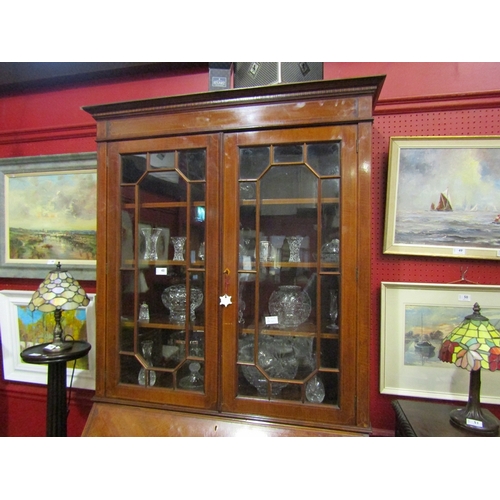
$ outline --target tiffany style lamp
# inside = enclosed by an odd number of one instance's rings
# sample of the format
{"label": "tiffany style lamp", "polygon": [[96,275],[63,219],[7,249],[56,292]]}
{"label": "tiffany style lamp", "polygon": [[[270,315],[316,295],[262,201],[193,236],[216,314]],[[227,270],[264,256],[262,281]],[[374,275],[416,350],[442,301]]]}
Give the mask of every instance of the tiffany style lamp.
{"label": "tiffany style lamp", "polygon": [[470,372],[470,380],[468,401],[466,407],[452,410],[450,414],[451,423],[474,433],[483,435],[494,436],[498,434],[499,422],[491,413],[482,412],[480,405],[480,372],[482,368],[492,371],[500,370],[500,334],[489,321],[488,319],[480,314],[480,304],[474,303],[473,314],[466,316],[461,324],[452,330],[450,334],[444,338],[439,354],[439,359],[444,362],[454,363],[458,367],[466,369]]}
{"label": "tiffany style lamp", "polygon": [[63,330],[61,324],[62,310],[73,310],[89,304],[90,300],[86,293],[77,280],[73,278],[69,272],[61,269],[61,264],[58,263],[55,270],[49,272],[46,278],[39,286],[37,290],[33,295],[28,305],[30,311],[38,310],[44,313],[54,312],[55,324],[52,342],[43,348],[44,352],[56,354],[71,349],[72,342],[65,342],[62,336]]}

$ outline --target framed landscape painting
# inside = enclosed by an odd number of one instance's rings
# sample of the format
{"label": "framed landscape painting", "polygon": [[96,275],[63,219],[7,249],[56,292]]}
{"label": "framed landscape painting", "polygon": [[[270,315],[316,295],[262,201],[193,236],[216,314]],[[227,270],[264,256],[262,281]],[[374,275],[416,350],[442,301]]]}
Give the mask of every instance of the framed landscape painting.
{"label": "framed landscape painting", "polygon": [[[465,317],[473,313],[473,307],[476,302],[481,306],[481,314],[485,316],[496,329],[500,329],[500,286],[489,285],[435,284],[381,282],[381,346],[380,369],[380,393],[385,394],[446,400],[467,401],[469,389],[470,372],[453,364],[440,361],[438,356],[442,341],[454,328],[463,322]],[[500,405],[500,373],[481,369],[481,402]]]}
{"label": "framed landscape painting", "polygon": [[0,202],[2,206],[2,215],[0,219],[0,272],[3,276],[27,278],[43,278],[59,261],[80,279],[95,279],[96,249],[96,193],[97,180],[95,153],[0,159]]}
{"label": "framed landscape painting", "polygon": [[393,137],[390,142],[384,247],[384,253],[414,255],[484,259],[500,259],[500,137],[486,136],[482,137]]}

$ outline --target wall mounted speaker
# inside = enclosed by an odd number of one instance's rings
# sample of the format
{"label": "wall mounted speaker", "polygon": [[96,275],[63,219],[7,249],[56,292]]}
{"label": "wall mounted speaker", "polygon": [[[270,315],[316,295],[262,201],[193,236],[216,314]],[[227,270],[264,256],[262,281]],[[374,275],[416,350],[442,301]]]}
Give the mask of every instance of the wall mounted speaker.
{"label": "wall mounted speaker", "polygon": [[232,75],[232,62],[209,62],[209,90],[221,90],[230,89],[232,83],[231,79]]}
{"label": "wall mounted speaker", "polygon": [[238,62],[234,64],[234,88],[271,85],[281,83],[285,83],[298,82],[312,80],[319,80],[323,79],[323,63],[313,62]]}

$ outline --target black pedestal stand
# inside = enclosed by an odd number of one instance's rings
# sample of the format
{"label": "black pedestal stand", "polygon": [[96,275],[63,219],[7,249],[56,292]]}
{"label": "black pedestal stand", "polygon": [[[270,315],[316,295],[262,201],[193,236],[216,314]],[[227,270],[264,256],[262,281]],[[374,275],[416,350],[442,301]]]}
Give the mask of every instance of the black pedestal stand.
{"label": "black pedestal stand", "polygon": [[67,411],[68,411],[66,399],[66,362],[78,359],[84,356],[90,351],[91,347],[89,343],[81,341],[75,341],[71,343],[71,348],[59,353],[50,353],[44,352],[44,347],[49,344],[42,344],[30,347],[24,350],[21,354],[22,359],[27,363],[36,364],[48,364],[47,400],[46,437],[67,437]]}

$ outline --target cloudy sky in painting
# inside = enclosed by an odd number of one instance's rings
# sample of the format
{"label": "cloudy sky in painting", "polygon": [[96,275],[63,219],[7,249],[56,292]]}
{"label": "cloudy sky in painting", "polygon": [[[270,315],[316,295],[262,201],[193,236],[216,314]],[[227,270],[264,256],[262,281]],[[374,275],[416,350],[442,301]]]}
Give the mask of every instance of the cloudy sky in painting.
{"label": "cloudy sky in painting", "polygon": [[466,210],[478,204],[478,209],[496,212],[500,210],[500,149],[496,148],[445,148],[401,148],[397,201],[399,211],[414,211],[429,210],[432,202],[437,204],[441,192],[448,189],[454,210]]}
{"label": "cloudy sky in painting", "polygon": [[[461,307],[453,306],[437,306],[415,305],[405,304],[405,333],[412,331],[416,334],[429,334],[437,330],[441,330],[446,335],[450,333],[453,329],[464,321],[464,317],[473,313],[473,308],[472,304],[465,305]],[[492,325],[498,329],[500,326],[500,308],[487,308],[481,309],[480,313],[489,319]]]}
{"label": "cloudy sky in painting", "polygon": [[68,174],[34,175],[12,175],[8,177],[7,184],[6,200],[8,227],[15,227],[27,229],[96,230],[96,174],[85,172],[72,172]]}

